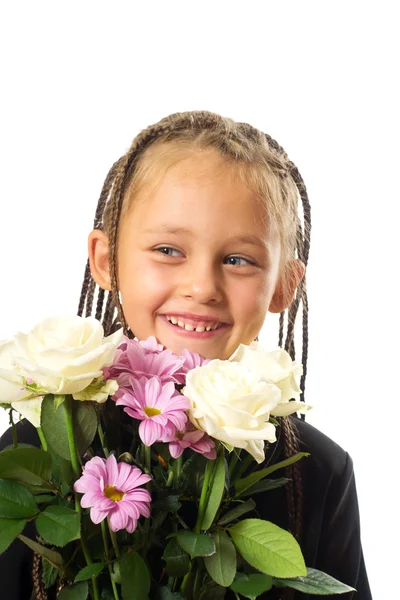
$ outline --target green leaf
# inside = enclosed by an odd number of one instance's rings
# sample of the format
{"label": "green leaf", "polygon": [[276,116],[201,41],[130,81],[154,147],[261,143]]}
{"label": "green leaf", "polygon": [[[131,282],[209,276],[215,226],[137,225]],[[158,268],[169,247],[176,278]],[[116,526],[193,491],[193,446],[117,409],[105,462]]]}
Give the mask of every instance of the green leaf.
{"label": "green leaf", "polygon": [[209,580],[203,588],[202,594],[201,596],[201,600],[224,600],[226,595],[226,588],[223,587],[217,584],[212,580]]}
{"label": "green leaf", "polygon": [[167,512],[171,512],[173,513],[178,512],[182,505],[179,499],[179,495],[169,495],[167,496],[163,496],[158,500],[152,504],[152,508],[153,514],[157,511],[161,510]]}
{"label": "green leaf", "polygon": [[246,490],[239,495],[243,498],[267,491],[281,487],[287,484],[291,480],[283,477],[281,478],[271,479],[267,479],[258,482],[251,486]]}
{"label": "green leaf", "polygon": [[230,534],[237,549],[244,559],[251,565],[263,573],[281,578],[296,577],[306,575],[306,568],[300,547],[294,537],[288,532],[269,522],[258,519],[245,519],[229,528]]}
{"label": "green leaf", "polygon": [[195,533],[191,531],[181,531],[178,532],[176,537],[180,545],[192,558],[200,556],[211,556],[215,551],[215,543],[208,535]]}
{"label": "green leaf", "polygon": [[51,464],[51,457],[49,453],[37,448],[15,448],[17,449],[7,450],[0,453],[0,478],[7,479],[17,480],[33,486],[45,486],[49,487],[49,481],[51,478],[52,465]]}
{"label": "green leaf", "polygon": [[218,584],[224,587],[229,587],[233,582],[236,572],[236,551],[234,546],[228,535],[223,530],[216,530],[211,536],[211,538],[215,544],[216,552],[210,556],[204,558],[205,566],[211,578]]}
{"label": "green leaf", "polygon": [[87,581],[82,581],[84,582],[74,583],[75,584],[65,586],[61,591],[58,596],[58,600],[87,600],[89,592]]}
{"label": "green leaf", "polygon": [[[48,443],[56,454],[69,461],[70,461],[70,454],[65,419],[65,403],[61,404],[54,412],[54,401],[52,396],[46,396],[43,401],[42,405],[41,420],[41,427],[44,435]],[[75,401],[72,403],[73,409],[73,414],[74,432],[78,453],[82,456],[93,441],[95,435],[97,430],[97,415],[93,404],[86,402]]]}
{"label": "green leaf", "polygon": [[35,496],[35,500],[37,504],[42,504],[53,501],[54,500],[54,496],[50,494],[40,494]]}
{"label": "green leaf", "polygon": [[226,474],[224,453],[221,447],[221,450],[215,462],[213,472],[208,498],[207,504],[203,519],[201,526],[201,530],[208,530],[211,526],[213,522],[221,503],[222,496],[223,496]]}
{"label": "green leaf", "polygon": [[125,600],[147,600],[150,589],[150,577],[147,565],[141,556],[135,552],[128,552],[119,561],[120,566],[122,593],[122,599]]}
{"label": "green leaf", "polygon": [[273,584],[273,580],[271,576],[263,574],[254,574],[246,575],[238,572],[236,579],[230,587],[230,589],[234,592],[252,600],[255,600],[258,596],[272,588]]}
{"label": "green leaf", "polygon": [[59,573],[57,569],[52,565],[44,558],[42,556],[42,578],[45,588],[47,589],[55,584],[57,580]]}
{"label": "green leaf", "polygon": [[80,538],[80,518],[79,514],[72,510],[61,506],[49,506],[40,514],[36,520],[36,527],[38,532],[45,540],[54,545],[62,547],[71,541]]}
{"label": "green leaf", "polygon": [[[31,445],[33,444],[28,444],[20,442],[18,442],[17,447],[17,449],[28,448],[33,448],[37,449],[37,446]],[[1,452],[0,451],[0,456],[4,451],[13,450],[15,449],[14,444],[10,444],[6,446],[5,446]]]}
{"label": "green leaf", "polygon": [[81,569],[76,576],[74,580],[75,583],[87,580],[93,577],[97,577],[103,570],[106,564],[103,563],[94,563]]}
{"label": "green leaf", "polygon": [[17,537],[22,541],[32,550],[48,560],[50,564],[59,570],[63,571],[62,563],[62,559],[61,555],[53,550],[51,550],[40,544],[21,534]]}
{"label": "green leaf", "polygon": [[238,496],[251,486],[272,473],[277,470],[291,465],[297,462],[304,457],[309,456],[309,453],[304,452],[300,452],[295,455],[290,457],[287,459],[263,469],[254,472],[249,475],[243,479],[236,481],[235,486],[237,492],[236,496]]}
{"label": "green leaf", "polygon": [[31,492],[19,483],[14,481],[0,479],[0,517],[14,519],[26,519],[34,517],[38,512],[38,508]]}
{"label": "green leaf", "polygon": [[255,502],[251,499],[250,499],[245,502],[238,505],[234,508],[227,512],[223,517],[219,519],[218,524],[221,525],[225,525],[230,523],[238,518],[244,514],[253,510],[256,506]]}
{"label": "green leaf", "polygon": [[166,571],[169,576],[177,577],[181,577],[190,571],[190,564],[189,555],[184,551],[175,538],[170,540],[165,549],[162,557],[166,564]]}
{"label": "green leaf", "polygon": [[355,589],[337,580],[324,572],[314,569],[308,568],[306,577],[298,577],[294,579],[275,579],[274,577],[273,584],[277,587],[289,587],[306,594],[317,595],[330,595],[347,593],[355,590]]}
{"label": "green leaf", "polygon": [[15,519],[0,518],[0,554],[4,552],[18,535],[22,532],[25,526],[26,522],[24,519],[19,520]]}

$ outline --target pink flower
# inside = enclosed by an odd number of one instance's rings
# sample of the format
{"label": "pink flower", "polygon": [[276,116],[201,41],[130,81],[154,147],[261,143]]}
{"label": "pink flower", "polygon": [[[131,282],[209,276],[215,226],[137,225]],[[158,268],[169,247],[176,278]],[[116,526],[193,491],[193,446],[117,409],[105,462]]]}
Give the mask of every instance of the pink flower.
{"label": "pink flower", "polygon": [[215,443],[204,431],[193,429],[182,432],[177,432],[174,439],[169,444],[169,450],[172,457],[177,458],[182,455],[185,448],[190,448],[194,451],[204,455],[207,459],[215,459],[216,457]]}
{"label": "pink flower", "polygon": [[196,367],[206,365],[211,360],[202,358],[199,354],[183,349],[181,357],[184,361],[182,367],[174,375],[177,380],[178,384],[185,384],[186,380],[186,376],[188,372]]}
{"label": "pink flower", "polygon": [[181,371],[185,360],[183,357],[179,357],[169,350],[164,350],[162,345],[158,344],[156,338],[152,336],[146,340],[141,342],[124,338],[124,342],[119,346],[116,352],[113,365],[103,369],[104,379],[116,379],[119,385],[119,389],[113,399],[119,399],[127,389],[131,387],[132,378],[137,380],[143,377],[158,377],[162,383],[170,382],[180,383],[175,375],[176,371]]}
{"label": "pink flower", "polygon": [[158,343],[155,337],[151,336],[145,340],[138,341],[141,346],[141,347],[150,352],[158,353],[161,352],[165,349],[163,345]]}
{"label": "pink flower", "polygon": [[176,430],[183,430],[187,421],[187,415],[185,411],[189,408],[190,404],[188,399],[176,391],[174,382],[162,383],[158,377],[149,378],[143,377],[138,380],[131,379],[132,390],[125,390],[122,396],[117,400],[116,404],[125,406],[125,412],[133,418],[140,420],[139,435],[145,445],[150,446],[156,441],[168,442],[174,437]]}
{"label": "pink flower", "polygon": [[141,515],[149,518],[151,497],[148,491],[138,487],[149,481],[151,477],[143,473],[136,467],[123,463],[118,463],[112,454],[107,460],[96,456],[86,463],[83,469],[83,475],[74,483],[74,490],[83,494],[80,505],[85,508],[90,508],[90,519],[97,524],[108,517],[110,526],[114,532],[125,528],[130,534],[136,529],[137,521]]}

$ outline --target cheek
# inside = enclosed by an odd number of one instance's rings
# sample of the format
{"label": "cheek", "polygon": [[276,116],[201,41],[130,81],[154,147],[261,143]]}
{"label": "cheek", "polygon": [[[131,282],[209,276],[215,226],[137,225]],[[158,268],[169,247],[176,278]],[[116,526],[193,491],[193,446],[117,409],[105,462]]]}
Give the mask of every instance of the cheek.
{"label": "cheek", "polygon": [[266,280],[263,278],[258,281],[257,280],[250,284],[249,283],[241,286],[239,290],[236,290],[235,296],[235,302],[237,309],[237,313],[245,323],[247,322],[250,328],[264,322],[273,293],[271,287]]}
{"label": "cheek", "polygon": [[164,273],[151,260],[146,260],[145,256],[138,256],[132,255],[129,260],[121,263],[119,271],[119,286],[121,293],[124,312],[127,319],[135,319],[136,314],[138,321],[151,315],[160,305],[163,301],[170,288],[171,282],[171,278]]}

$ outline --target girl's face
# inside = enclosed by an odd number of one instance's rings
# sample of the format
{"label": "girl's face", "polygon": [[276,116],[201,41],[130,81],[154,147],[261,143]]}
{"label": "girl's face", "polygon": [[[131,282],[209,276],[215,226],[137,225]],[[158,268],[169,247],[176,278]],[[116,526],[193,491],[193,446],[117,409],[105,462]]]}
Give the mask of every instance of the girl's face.
{"label": "girl's face", "polygon": [[[240,343],[250,344],[261,329],[275,292],[278,280],[281,248],[277,228],[266,217],[263,208],[248,189],[228,172],[215,171],[212,166],[215,155],[201,155],[193,159],[189,159],[170,170],[153,192],[138,196],[121,223],[118,246],[118,278],[122,305],[127,322],[137,338],[144,339],[154,335],[161,344],[179,354],[185,348],[208,358],[228,359]],[[91,245],[96,248],[90,262],[100,264],[103,243]],[[103,258],[103,271],[107,270],[106,251]]]}

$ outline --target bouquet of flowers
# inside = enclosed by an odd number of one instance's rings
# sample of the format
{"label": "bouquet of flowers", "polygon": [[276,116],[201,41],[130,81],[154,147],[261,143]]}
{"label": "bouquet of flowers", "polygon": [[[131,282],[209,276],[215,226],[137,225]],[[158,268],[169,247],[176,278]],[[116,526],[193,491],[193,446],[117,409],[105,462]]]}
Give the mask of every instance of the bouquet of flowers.
{"label": "bouquet of flowers", "polygon": [[[60,600],[141,600],[255,598],[274,587],[287,587],[311,594],[341,594],[352,589],[318,570],[306,568],[299,545],[291,534],[272,523],[257,518],[254,496],[286,483],[286,478],[270,478],[271,473],[303,458],[303,452],[280,463],[263,467],[265,442],[275,443],[277,418],[308,407],[298,401],[300,368],[283,349],[267,353],[257,343],[240,347],[229,360],[206,360],[186,350],[179,357],[152,338],[140,342],[123,337],[121,330],[105,338],[101,324],[95,318],[59,317],[44,320],[27,335],[20,333],[0,344],[0,399],[2,407],[9,410],[14,444],[0,452],[0,552],[4,552],[17,536],[34,551],[34,565],[41,578],[34,583],[37,597],[56,597]],[[19,443],[13,413],[18,412],[36,427],[42,448]],[[27,523],[34,521],[37,535],[29,537],[24,532]]]}

